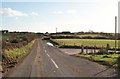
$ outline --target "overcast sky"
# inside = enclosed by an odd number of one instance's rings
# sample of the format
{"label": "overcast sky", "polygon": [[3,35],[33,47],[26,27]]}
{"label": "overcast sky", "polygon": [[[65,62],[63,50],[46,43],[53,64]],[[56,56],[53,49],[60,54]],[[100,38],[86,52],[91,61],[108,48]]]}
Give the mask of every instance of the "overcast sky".
{"label": "overcast sky", "polygon": [[1,3],[0,3],[2,6],[0,9],[0,29],[7,29],[11,31],[22,31],[41,32],[55,32],[56,27],[58,28],[58,32],[65,31],[77,32],[82,31],[87,31],[92,30],[96,32],[114,32],[115,20],[114,21],[115,16],[118,16],[118,1],[120,1],[120,0],[70,0],[68,3],[68,0],[60,0],[62,1],[54,0],[49,1],[47,0],[40,0],[42,1],[34,0],[32,3],[32,0],[28,2],[28,0],[26,0],[19,2],[15,2],[15,0],[12,1],[14,2],[9,2],[9,0],[6,0]]}

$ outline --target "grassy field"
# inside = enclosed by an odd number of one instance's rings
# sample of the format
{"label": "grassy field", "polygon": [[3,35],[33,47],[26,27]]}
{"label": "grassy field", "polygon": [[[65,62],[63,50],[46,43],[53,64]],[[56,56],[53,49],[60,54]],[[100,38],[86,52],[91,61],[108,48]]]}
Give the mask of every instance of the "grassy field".
{"label": "grassy field", "polygon": [[80,34],[82,35],[77,35],[83,37],[87,36],[96,37],[106,37],[100,34]]}
{"label": "grassy field", "polygon": [[106,54],[102,55],[90,54],[79,54],[75,56],[80,56],[89,58],[95,61],[99,61],[97,62],[101,61],[105,62],[111,65],[115,64],[113,65],[116,66],[118,65],[118,59],[120,56],[120,54]]}
{"label": "grassy field", "polygon": [[[113,40],[99,39],[54,39],[52,40],[56,42],[60,45],[64,45],[71,46],[77,45],[76,46],[84,45],[85,46],[92,46],[96,45],[98,47],[106,46],[108,43],[110,47],[111,48],[115,47],[114,43],[116,42]],[[118,44],[118,39],[117,41],[117,46]]]}

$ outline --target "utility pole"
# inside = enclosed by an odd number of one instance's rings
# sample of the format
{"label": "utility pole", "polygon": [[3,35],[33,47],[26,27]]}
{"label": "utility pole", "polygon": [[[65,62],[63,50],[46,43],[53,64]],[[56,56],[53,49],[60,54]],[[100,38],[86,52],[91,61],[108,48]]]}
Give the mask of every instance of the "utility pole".
{"label": "utility pole", "polygon": [[56,29],[56,34],[57,32],[57,27]]}
{"label": "utility pole", "polygon": [[115,52],[116,54],[116,50],[117,42],[117,16],[115,16]]}

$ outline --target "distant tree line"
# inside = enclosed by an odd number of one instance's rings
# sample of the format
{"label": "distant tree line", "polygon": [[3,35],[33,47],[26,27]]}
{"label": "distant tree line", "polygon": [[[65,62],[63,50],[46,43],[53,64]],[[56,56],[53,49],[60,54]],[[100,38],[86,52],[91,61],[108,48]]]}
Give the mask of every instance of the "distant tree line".
{"label": "distant tree line", "polygon": [[[88,36],[69,36],[65,35],[67,36],[51,36],[52,39],[109,39],[114,40],[116,38],[113,36],[109,37],[105,36],[94,36],[96,37]],[[120,37],[117,37],[117,40],[120,40]]]}

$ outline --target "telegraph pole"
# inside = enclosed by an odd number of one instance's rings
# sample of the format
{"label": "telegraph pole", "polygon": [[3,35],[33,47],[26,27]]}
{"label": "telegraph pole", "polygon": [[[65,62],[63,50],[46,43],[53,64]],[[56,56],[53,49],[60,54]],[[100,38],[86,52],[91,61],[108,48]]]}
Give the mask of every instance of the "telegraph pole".
{"label": "telegraph pole", "polygon": [[56,34],[57,32],[57,27],[56,29]]}
{"label": "telegraph pole", "polygon": [[115,53],[116,53],[117,41],[117,16],[115,16]]}

